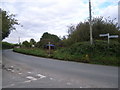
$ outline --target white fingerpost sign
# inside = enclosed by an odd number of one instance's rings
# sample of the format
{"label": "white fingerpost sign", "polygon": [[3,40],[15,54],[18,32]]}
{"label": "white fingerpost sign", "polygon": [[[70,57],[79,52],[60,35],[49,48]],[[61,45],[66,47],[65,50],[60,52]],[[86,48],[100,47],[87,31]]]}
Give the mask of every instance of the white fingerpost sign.
{"label": "white fingerpost sign", "polygon": [[105,34],[101,34],[98,36],[103,37],[107,36],[108,38],[108,45],[109,43],[109,39],[112,38],[118,38],[120,36],[116,35],[109,35],[109,33]]}
{"label": "white fingerpost sign", "polygon": [[103,37],[107,36],[108,38],[108,45],[109,43],[109,33],[105,34],[101,34],[98,36]]}
{"label": "white fingerpost sign", "polygon": [[113,35],[109,36],[109,38],[118,38],[120,36],[116,35]]}
{"label": "white fingerpost sign", "polygon": [[101,37],[108,36],[108,34],[100,34],[99,36]]}

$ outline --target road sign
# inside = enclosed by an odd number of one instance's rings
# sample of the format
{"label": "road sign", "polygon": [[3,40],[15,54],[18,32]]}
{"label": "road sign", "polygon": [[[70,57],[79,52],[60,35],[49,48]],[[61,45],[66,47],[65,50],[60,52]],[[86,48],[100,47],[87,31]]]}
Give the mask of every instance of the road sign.
{"label": "road sign", "polygon": [[98,36],[103,37],[107,36],[108,40],[108,45],[109,43],[109,33],[105,34],[101,34]]}
{"label": "road sign", "polygon": [[118,38],[118,35],[112,35],[110,36],[108,37],[110,38]]}
{"label": "road sign", "polygon": [[106,36],[108,36],[108,34],[100,34],[99,36],[101,37]]}
{"label": "road sign", "polygon": [[118,38],[118,35],[111,35],[110,37],[109,33],[105,34],[101,34],[98,36],[103,37],[107,36],[108,40],[108,48],[109,46],[109,39],[112,38]]}

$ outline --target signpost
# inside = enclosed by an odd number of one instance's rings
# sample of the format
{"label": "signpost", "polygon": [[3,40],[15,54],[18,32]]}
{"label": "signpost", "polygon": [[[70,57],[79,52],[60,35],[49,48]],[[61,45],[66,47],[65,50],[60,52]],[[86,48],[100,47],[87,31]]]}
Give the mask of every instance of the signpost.
{"label": "signpost", "polygon": [[108,34],[100,34],[99,36],[101,37],[108,36]]}
{"label": "signpost", "polygon": [[50,55],[50,51],[51,47],[50,46],[50,41],[49,44],[49,57]]}
{"label": "signpost", "polygon": [[108,39],[108,45],[109,43],[109,33],[105,34],[101,34],[98,36],[102,37],[106,37],[107,35]]}
{"label": "signpost", "polygon": [[108,39],[108,48],[109,46],[109,39],[112,38],[118,38],[120,36],[116,35],[111,35],[110,37],[109,33],[105,34],[101,34],[98,36],[102,37],[106,37],[107,35]]}
{"label": "signpost", "polygon": [[108,37],[110,38],[118,38],[118,35],[112,35],[110,36]]}

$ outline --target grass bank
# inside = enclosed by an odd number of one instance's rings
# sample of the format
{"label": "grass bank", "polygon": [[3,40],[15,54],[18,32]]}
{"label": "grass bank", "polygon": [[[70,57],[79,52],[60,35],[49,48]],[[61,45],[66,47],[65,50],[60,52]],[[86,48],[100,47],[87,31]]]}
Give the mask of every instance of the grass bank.
{"label": "grass bank", "polygon": [[108,49],[108,45],[107,42],[99,41],[94,42],[94,45],[91,46],[89,43],[90,42],[84,42],[73,44],[72,46],[65,48],[61,48],[54,51],[52,53],[49,57],[48,54],[46,50],[44,50],[36,48],[32,49],[28,48],[15,48],[14,51],[26,54],[37,56],[49,58],[53,58],[67,61],[71,61],[87,63],[96,64],[107,65],[116,66],[120,66],[119,61],[120,63],[120,44],[117,42],[111,42]]}
{"label": "grass bank", "polygon": [[14,46],[14,44],[6,42],[1,42],[0,45],[1,43],[0,48],[3,49],[12,49]]}
{"label": "grass bank", "polygon": [[47,57],[47,53],[43,50],[38,48],[14,48],[13,51],[25,54],[30,55],[42,57]]}

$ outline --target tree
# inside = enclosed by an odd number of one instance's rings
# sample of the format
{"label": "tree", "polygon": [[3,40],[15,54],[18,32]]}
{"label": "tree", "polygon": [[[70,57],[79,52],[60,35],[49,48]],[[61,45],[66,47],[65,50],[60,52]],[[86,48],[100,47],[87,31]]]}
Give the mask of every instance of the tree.
{"label": "tree", "polygon": [[2,42],[2,49],[11,49],[15,46],[13,44],[6,42]]}
{"label": "tree", "polygon": [[32,44],[33,45],[35,46],[36,42],[34,39],[30,39],[30,44],[32,48]]}
{"label": "tree", "polygon": [[16,29],[14,25],[19,25],[18,20],[14,18],[16,16],[13,14],[9,15],[6,11],[2,10],[0,10],[0,17],[1,15],[0,20],[1,21],[3,22],[0,22],[1,23],[3,24],[0,24],[0,29],[2,29],[2,33],[1,31],[2,35],[1,39],[2,37],[2,40],[6,38],[4,37],[8,37],[8,35],[9,35],[11,31]]}
{"label": "tree", "polygon": [[71,35],[75,30],[75,26],[71,24],[72,25],[68,26],[68,37],[72,36]]}
{"label": "tree", "polygon": [[[93,25],[92,24],[93,30],[93,38],[94,40],[98,39],[102,39],[103,38],[99,37],[99,34],[103,34],[110,33],[110,35],[114,35],[115,34],[120,35],[120,31],[118,26],[117,25],[114,21],[115,20],[111,20],[105,19],[102,17],[96,17],[98,18],[94,18],[92,21]],[[88,33],[90,33],[89,24],[89,19],[88,21],[82,22],[79,23],[75,28],[75,29],[68,28],[68,30],[73,31],[70,33],[68,33],[69,36],[67,40],[69,46],[70,42],[71,44],[82,41],[89,41],[90,34]]]}
{"label": "tree", "polygon": [[45,32],[40,39],[41,40],[37,43],[37,47],[45,47],[43,46],[49,43],[47,42],[51,42],[51,43],[56,45],[60,40],[60,39],[57,35],[51,34],[47,32]]}
{"label": "tree", "polygon": [[22,44],[23,48],[24,47],[30,48],[31,45],[30,44],[28,41],[24,41]]}

